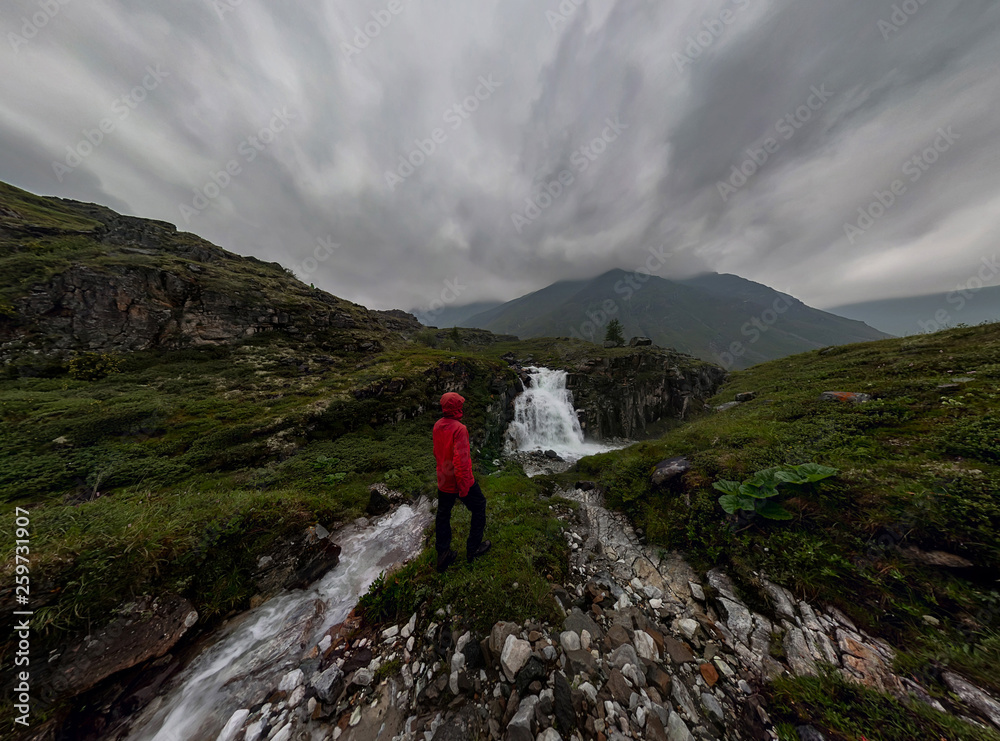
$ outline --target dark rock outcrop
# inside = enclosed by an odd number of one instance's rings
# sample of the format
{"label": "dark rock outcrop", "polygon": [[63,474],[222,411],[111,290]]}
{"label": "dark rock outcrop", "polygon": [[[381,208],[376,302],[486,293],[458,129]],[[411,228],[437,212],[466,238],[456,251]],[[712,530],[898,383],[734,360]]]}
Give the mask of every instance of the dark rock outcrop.
{"label": "dark rock outcrop", "polygon": [[591,360],[570,371],[566,385],[572,392],[581,423],[588,437],[603,440],[614,438],[640,438],[651,425],[667,420],[682,420],[704,408],[706,400],[716,393],[727,375],[723,369],[670,351],[651,348],[636,351],[628,355]]}
{"label": "dark rock outcrop", "polygon": [[[422,329],[416,318],[401,311],[375,312],[308,286],[278,264],[231,253],[191,234],[181,233],[171,224],[121,215],[101,206],[58,199],[39,199],[60,218],[44,224],[42,217],[9,209],[0,215],[0,247],[13,253],[43,252],[46,259],[25,260],[17,279],[25,288],[11,302],[12,311],[0,316],[0,360],[7,361],[25,354],[60,358],[76,352],[123,353],[140,350],[230,343],[264,332],[278,331],[297,338],[320,337],[338,351],[375,352]],[[73,242],[72,252],[64,245]]]}
{"label": "dark rock outcrop", "polygon": [[176,596],[170,596],[157,600],[142,600],[132,605],[102,630],[75,643],[59,657],[48,682],[56,696],[72,697],[93,687],[111,675],[138,665],[147,660],[165,655],[198,620],[198,613],[187,599]]}

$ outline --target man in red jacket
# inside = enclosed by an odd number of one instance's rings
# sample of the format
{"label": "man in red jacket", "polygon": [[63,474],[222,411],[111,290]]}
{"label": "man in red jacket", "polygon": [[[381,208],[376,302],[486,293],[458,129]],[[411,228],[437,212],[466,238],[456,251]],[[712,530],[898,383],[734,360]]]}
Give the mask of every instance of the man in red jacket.
{"label": "man in red jacket", "polygon": [[450,517],[456,501],[460,501],[471,511],[471,526],[467,546],[467,559],[471,561],[487,552],[491,546],[490,540],[484,540],[486,500],[472,473],[469,435],[466,426],[459,421],[462,417],[464,398],[456,393],[450,392],[443,395],[440,400],[443,417],[436,422],[433,431],[433,444],[436,461],[439,501],[436,519],[437,570],[442,573],[458,556],[451,548],[452,532]]}

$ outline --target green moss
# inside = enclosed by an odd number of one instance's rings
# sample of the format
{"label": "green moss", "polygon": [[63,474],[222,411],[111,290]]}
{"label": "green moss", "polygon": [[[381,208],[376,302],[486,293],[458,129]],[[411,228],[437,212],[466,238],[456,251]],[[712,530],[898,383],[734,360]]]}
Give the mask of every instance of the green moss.
{"label": "green moss", "polygon": [[993,730],[982,729],[918,703],[904,704],[894,698],[846,681],[834,670],[823,670],[819,677],[779,678],[770,686],[771,704],[769,711],[782,741],[798,741],[799,736],[794,727],[801,725],[812,725],[832,739],[866,739],[870,741],[913,741],[917,739],[947,739],[951,741],[1000,741],[1000,734]]}
{"label": "green moss", "polygon": [[[466,623],[482,634],[498,621],[553,620],[557,618],[551,591],[552,582],[561,583],[568,573],[568,551],[562,532],[562,524],[552,513],[550,506],[566,507],[567,503],[539,498],[540,486],[534,481],[509,469],[500,475],[481,478],[480,482],[488,501],[486,537],[494,542],[491,552],[469,565],[462,556],[442,575],[435,572],[436,552],[431,546],[401,570],[377,580],[360,604],[367,620],[374,623],[397,622],[407,619],[419,605],[426,604],[431,611],[449,607],[455,619]],[[453,515],[453,537],[458,552],[468,535],[469,515],[465,508],[457,507]]]}

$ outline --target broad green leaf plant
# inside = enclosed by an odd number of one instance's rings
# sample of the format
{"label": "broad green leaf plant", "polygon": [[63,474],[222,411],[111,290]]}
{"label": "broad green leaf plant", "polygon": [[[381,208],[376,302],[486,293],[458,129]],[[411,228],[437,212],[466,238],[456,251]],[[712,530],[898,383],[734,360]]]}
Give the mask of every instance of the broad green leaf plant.
{"label": "broad green leaf plant", "polygon": [[790,520],[794,516],[773,498],[792,487],[811,485],[838,474],[839,470],[814,463],[807,463],[798,465],[773,467],[756,472],[753,476],[741,483],[734,481],[718,481],[713,484],[713,488],[723,493],[718,502],[728,514],[735,514],[740,511],[746,511],[758,514],[767,519],[776,520]]}

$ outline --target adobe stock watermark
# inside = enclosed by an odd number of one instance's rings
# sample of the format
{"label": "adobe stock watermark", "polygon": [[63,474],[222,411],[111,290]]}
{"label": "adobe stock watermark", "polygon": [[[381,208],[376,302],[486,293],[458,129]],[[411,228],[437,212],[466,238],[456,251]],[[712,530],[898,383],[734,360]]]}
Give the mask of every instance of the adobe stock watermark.
{"label": "adobe stock watermark", "polygon": [[717,363],[729,372],[735,364],[737,359],[745,355],[750,346],[754,344],[776,324],[781,316],[791,308],[794,303],[786,296],[782,295],[775,299],[771,306],[752,318],[741,327],[740,335],[747,338],[745,343],[741,341],[733,341],[725,351],[716,354]]}
{"label": "adobe stock watermark", "polygon": [[[783,143],[773,136],[766,136],[758,146],[752,146],[746,150],[748,157],[739,165],[733,165],[729,179],[717,182],[717,187],[724,202],[748,183],[753,176],[781,149]],[[794,112],[787,114],[775,124],[776,134],[782,137],[785,142],[791,140],[836,93],[827,90],[825,82],[817,89],[814,85],[810,89],[811,94],[804,103],[796,108]]]}
{"label": "adobe stock watermark", "polygon": [[62,161],[52,161],[52,168],[59,182],[63,182],[64,178],[78,167],[100,147],[116,131],[121,123],[128,119],[134,110],[150,96],[170,74],[162,69],[162,65],[146,66],[147,73],[138,84],[128,92],[112,101],[111,110],[114,116],[102,118],[93,128],[83,128],[82,133],[83,137],[74,145],[66,145],[66,155]]}
{"label": "adobe stock watermark", "polygon": [[443,288],[435,299],[430,302],[427,307],[421,312],[429,321],[433,321],[446,307],[455,303],[466,291],[467,287],[461,283],[459,278],[457,277],[452,280],[445,280]]}
{"label": "adobe stock watermark", "polygon": [[319,265],[327,260],[335,254],[341,248],[340,244],[333,241],[331,236],[316,238],[317,245],[313,250],[312,255],[306,258],[300,263],[294,265],[289,269],[297,276],[302,276],[302,280],[311,276],[318,270]]}
{"label": "adobe stock watermark", "polygon": [[[649,248],[647,258],[623,278],[617,282],[613,288],[616,295],[621,296],[623,302],[629,302],[665,264],[668,256],[665,245],[655,248]],[[589,342],[596,342],[599,334],[616,317],[621,307],[616,299],[605,299],[596,310],[589,310],[584,313],[587,319],[578,326],[571,329],[568,335],[572,338]],[[565,345],[557,344],[557,350],[566,351]]]}
{"label": "adobe stock watermark", "polygon": [[273,116],[267,124],[254,133],[244,138],[237,148],[238,157],[231,158],[221,169],[209,173],[209,180],[202,186],[193,189],[194,196],[190,204],[184,203],[179,204],[180,213],[186,223],[190,223],[191,218],[201,213],[231,185],[234,180],[244,172],[243,164],[250,164],[278,138],[278,134],[286,130],[292,121],[298,118],[297,114],[290,112],[287,107],[273,110]]}
{"label": "adobe stock watermark", "polygon": [[15,54],[19,53],[20,49],[38,36],[42,29],[46,27],[61,11],[63,7],[69,4],[73,0],[37,0],[38,10],[29,17],[21,16],[22,25],[20,29],[20,33],[10,32],[6,35]]}
{"label": "adobe stock watermark", "polygon": [[[876,190],[873,194],[875,198],[869,205],[857,208],[859,215],[854,223],[844,222],[845,235],[853,246],[862,237],[907,193],[908,187],[903,179],[896,179],[883,190]],[[937,130],[937,136],[928,147],[908,158],[901,167],[902,174],[912,184],[920,180],[943,155],[950,150],[961,137],[949,126]]]}
{"label": "adobe stock watermark", "polygon": [[[1000,256],[995,254],[990,258],[984,256],[981,260],[981,265],[975,273],[946,296],[946,303],[955,308],[951,310],[957,313],[962,311],[978,292],[984,288],[994,284],[1000,272]],[[951,327],[952,315],[947,308],[941,307],[935,314],[933,318],[926,320],[919,320],[918,324],[923,332],[932,333]]]}
{"label": "adobe stock watermark", "polygon": [[[439,127],[432,130],[426,139],[415,139],[415,148],[406,155],[400,155],[396,169],[385,171],[385,182],[391,193],[397,186],[403,183],[421,167],[448,141],[449,131],[444,128]],[[443,122],[449,125],[451,132],[455,132],[480,108],[481,104],[489,100],[497,89],[502,86],[502,82],[495,80],[493,74],[478,77],[479,83],[469,96],[447,108],[443,115]]]}
{"label": "adobe stock watermark", "polygon": [[409,0],[389,0],[385,8],[371,11],[370,13],[372,20],[367,21],[363,26],[354,26],[355,34],[352,39],[353,44],[346,41],[341,41],[340,48],[346,59],[350,59],[361,54],[364,50],[368,48],[374,39],[378,37],[409,4]]}
{"label": "adobe stock watermark", "polygon": [[546,10],[546,18],[551,28],[554,32],[562,24],[566,24],[569,20],[587,0],[561,0],[556,10]]}
{"label": "adobe stock watermark", "polygon": [[894,34],[899,33],[912,17],[917,14],[922,7],[927,4],[928,0],[903,0],[903,2],[892,5],[892,12],[888,20],[878,20],[877,25],[885,40],[890,40]]}
{"label": "adobe stock watermark", "polygon": [[606,125],[598,136],[576,149],[570,157],[570,162],[575,171],[568,169],[562,170],[552,181],[536,184],[533,188],[534,194],[526,199],[524,211],[511,213],[510,217],[517,233],[521,234],[524,228],[536,220],[562,196],[576,181],[577,176],[583,173],[608,150],[609,145],[615,142],[630,125],[621,122],[617,115],[604,120]]}
{"label": "adobe stock watermark", "polygon": [[717,17],[702,22],[703,29],[688,37],[684,55],[676,51],[672,58],[679,71],[683,72],[685,67],[693,65],[725,32],[727,28],[737,20],[739,13],[747,9],[750,5],[750,0],[730,0],[736,9],[728,8],[721,11]]}
{"label": "adobe stock watermark", "polygon": [[208,0],[209,4],[213,7],[220,19],[224,19],[226,14],[233,12],[243,4],[245,0]]}

